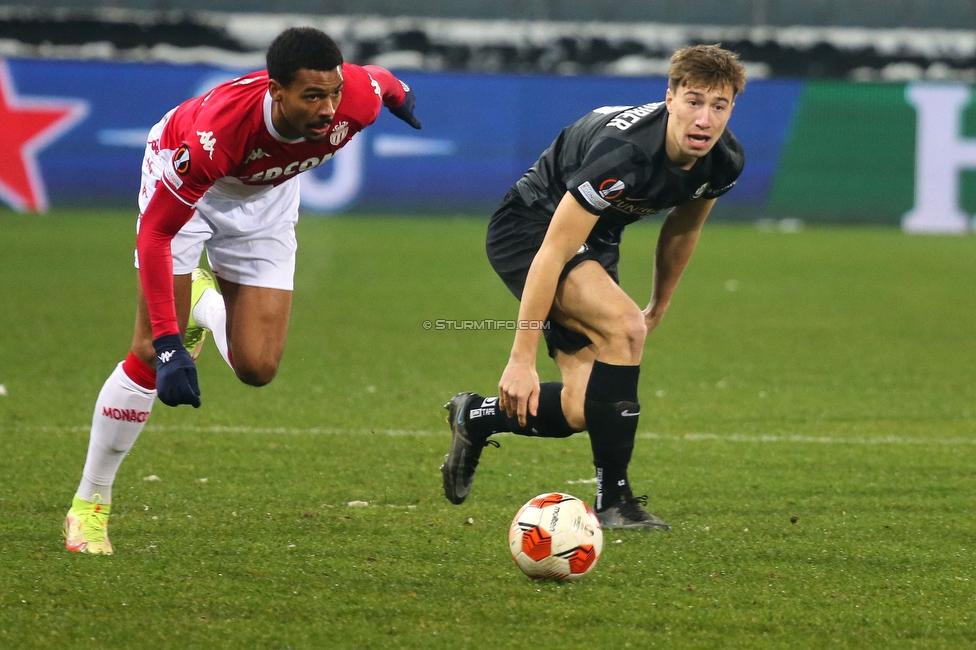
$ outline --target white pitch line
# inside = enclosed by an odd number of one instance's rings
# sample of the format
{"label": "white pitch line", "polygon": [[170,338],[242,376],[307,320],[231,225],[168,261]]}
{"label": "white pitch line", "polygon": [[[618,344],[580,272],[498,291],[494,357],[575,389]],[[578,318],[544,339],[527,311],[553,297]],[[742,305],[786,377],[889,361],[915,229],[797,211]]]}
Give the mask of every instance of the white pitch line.
{"label": "white pitch line", "polygon": [[[637,433],[639,439],[680,442],[713,442],[767,444],[823,444],[856,445],[976,445],[976,438],[923,438],[898,436],[854,437],[813,436],[796,434],[761,435],[696,433],[676,434],[659,434],[651,432]],[[179,431],[204,434],[314,435],[339,435],[360,436],[379,435],[395,437],[449,437],[449,432],[446,428],[437,430],[379,429],[351,429],[320,427],[301,428],[291,427],[205,426],[159,426],[147,425],[146,432],[151,433],[155,431]],[[45,432],[87,432],[90,428],[86,426],[0,426],[0,432],[12,431]],[[496,435],[509,436],[514,434],[504,433]]]}
{"label": "white pitch line", "polygon": [[[305,428],[283,427],[214,426],[181,426],[177,425],[161,426],[147,425],[144,432],[151,434],[156,431],[165,432],[183,432],[207,434],[253,434],[276,435],[357,435],[416,436],[420,437],[437,435],[447,437],[451,434],[447,428],[438,431],[391,429],[350,429],[317,427]],[[38,426],[8,427],[0,426],[0,432],[11,431],[52,432],[89,432],[90,426]]]}
{"label": "white pitch line", "polygon": [[675,435],[666,435],[651,433],[638,433],[637,438],[645,439],[680,441],[711,441],[741,443],[786,443],[819,444],[876,445],[976,445],[976,438],[918,438],[899,436],[858,437],[854,438],[821,436],[812,436],[796,434],[764,435],[692,433]]}

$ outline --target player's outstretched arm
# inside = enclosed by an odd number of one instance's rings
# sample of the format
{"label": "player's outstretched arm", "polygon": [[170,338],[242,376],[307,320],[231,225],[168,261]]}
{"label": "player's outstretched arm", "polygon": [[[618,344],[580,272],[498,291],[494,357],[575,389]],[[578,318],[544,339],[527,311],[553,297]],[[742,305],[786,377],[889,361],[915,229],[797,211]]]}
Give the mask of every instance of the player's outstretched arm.
{"label": "player's outstretched arm", "polygon": [[[554,300],[560,275],[567,262],[574,256],[585,241],[599,217],[585,210],[570,193],[566,193],[558,205],[547,231],[546,236],[529,269],[521,301],[518,319],[519,323],[540,322],[547,318]],[[509,361],[499,382],[499,406],[511,416],[517,416],[521,425],[526,426],[526,413],[537,414],[540,387],[535,365],[541,327],[517,328]]]}
{"label": "player's outstretched arm", "polygon": [[699,198],[673,208],[665,219],[660,232],[656,252],[652,296],[650,302],[644,311],[645,319],[649,334],[659,324],[670,303],[671,298],[696,246],[703,225],[716,199],[705,199]]}
{"label": "player's outstretched arm", "polygon": [[195,364],[183,344],[177,322],[173,289],[173,266],[171,248],[171,240],[192,215],[192,208],[171,192],[162,182],[151,199],[141,219],[137,241],[140,279],[148,307],[153,333],[153,344],[156,354],[156,383],[158,398],[169,407],[188,403],[196,408],[201,404]]}
{"label": "player's outstretched arm", "polygon": [[422,128],[422,124],[414,114],[414,109],[416,102],[416,97],[414,93],[408,86],[404,85],[406,89],[404,102],[400,106],[388,108],[391,113],[408,124],[412,127],[418,130]]}
{"label": "player's outstretched arm", "polygon": [[363,67],[374,81],[378,84],[383,103],[392,114],[405,122],[415,129],[422,129],[421,121],[413,114],[416,103],[416,96],[409,86],[395,77],[392,73],[378,66],[367,65]]}

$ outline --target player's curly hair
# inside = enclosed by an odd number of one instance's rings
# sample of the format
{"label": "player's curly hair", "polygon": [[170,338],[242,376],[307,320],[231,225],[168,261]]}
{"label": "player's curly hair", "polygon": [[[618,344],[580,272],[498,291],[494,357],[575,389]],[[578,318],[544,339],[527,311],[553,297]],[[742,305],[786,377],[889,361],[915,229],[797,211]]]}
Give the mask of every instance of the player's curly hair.
{"label": "player's curly hair", "polygon": [[310,27],[288,28],[274,39],[267,52],[266,60],[269,77],[285,87],[291,86],[299,69],[322,71],[332,70],[342,65],[343,59],[340,49],[333,39],[320,30]]}
{"label": "player's curly hair", "polygon": [[745,71],[736,54],[717,45],[697,45],[686,47],[675,52],[671,59],[669,74],[669,87],[673,93],[683,84],[693,86],[702,86],[710,89],[728,86],[733,90],[733,99],[744,90],[746,82]]}

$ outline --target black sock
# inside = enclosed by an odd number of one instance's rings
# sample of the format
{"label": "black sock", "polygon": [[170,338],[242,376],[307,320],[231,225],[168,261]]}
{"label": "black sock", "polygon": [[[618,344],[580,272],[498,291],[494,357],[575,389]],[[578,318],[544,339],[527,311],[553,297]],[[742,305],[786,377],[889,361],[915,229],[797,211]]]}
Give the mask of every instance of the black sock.
{"label": "black sock", "polygon": [[622,495],[630,492],[627,471],[633,450],[640,410],[637,395],[640,366],[617,366],[595,361],[585,393],[584,412],[591,443],[597,475],[597,488],[596,509],[600,511],[615,503]]}
{"label": "black sock", "polygon": [[562,383],[556,382],[541,383],[537,416],[527,415],[527,421],[524,427],[519,424],[517,416],[510,417],[498,407],[498,397],[486,398],[476,394],[470,402],[470,407],[465,414],[467,430],[475,436],[486,438],[496,432],[512,432],[520,435],[556,438],[568,437],[576,432],[569,426],[562,411],[561,400]]}

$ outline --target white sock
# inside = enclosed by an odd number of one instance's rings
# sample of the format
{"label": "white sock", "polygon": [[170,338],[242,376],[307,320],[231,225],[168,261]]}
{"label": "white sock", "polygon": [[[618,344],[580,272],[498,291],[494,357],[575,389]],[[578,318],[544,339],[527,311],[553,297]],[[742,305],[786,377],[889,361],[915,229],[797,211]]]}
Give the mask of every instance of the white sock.
{"label": "white sock", "polygon": [[224,361],[232,368],[234,368],[229,358],[226,328],[226,311],[222,295],[213,289],[207,289],[193,308],[193,317],[197,324],[210,330],[214,341]]}
{"label": "white sock", "polygon": [[126,375],[122,367],[124,363],[119,363],[102,388],[97,399],[94,412],[87,457],[77,495],[87,501],[94,501],[94,495],[101,495],[101,503],[112,503],[112,486],[121,463],[134,444],[145,425],[156,396],[156,390],[148,390],[138,385]]}

